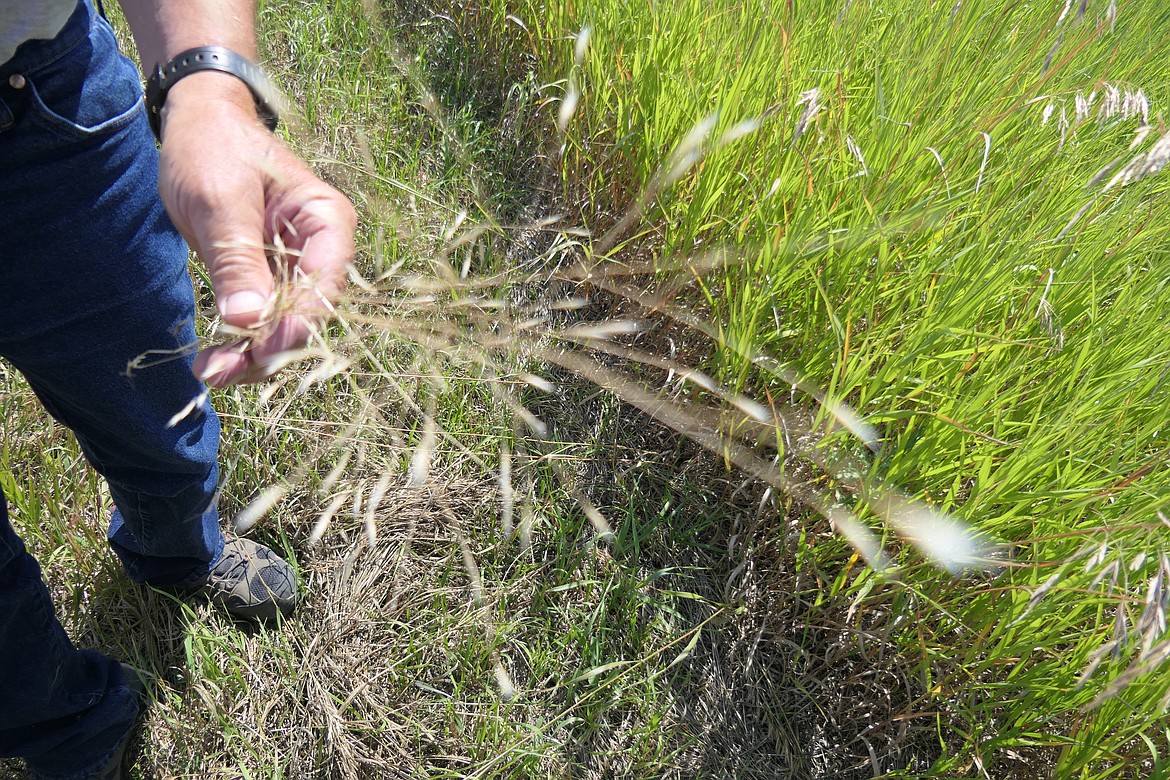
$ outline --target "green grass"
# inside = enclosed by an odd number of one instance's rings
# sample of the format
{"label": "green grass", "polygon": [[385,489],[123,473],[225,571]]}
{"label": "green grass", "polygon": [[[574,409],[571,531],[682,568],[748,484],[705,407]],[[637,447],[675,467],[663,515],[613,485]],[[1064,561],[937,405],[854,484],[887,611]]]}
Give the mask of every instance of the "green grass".
{"label": "green grass", "polygon": [[[243,632],[209,609],[130,588],[101,539],[108,498],[68,437],[47,422],[19,380],[5,374],[3,485],[14,519],[41,559],[73,637],[149,669],[162,683],[137,753],[141,776],[207,777],[1165,777],[1165,706],[1164,641],[1170,397],[1161,324],[1170,299],[1164,260],[1169,218],[1164,173],[1106,192],[1087,183],[1114,158],[1128,161],[1137,119],[1098,119],[1105,83],[1148,94],[1155,125],[1170,89],[1162,36],[1169,12],[1151,0],[1120,4],[1113,24],[1099,2],[1057,24],[1063,3],[719,3],[385,3],[374,19],[361,2],[278,2],[260,7],[267,59],[294,101],[291,141],[362,210],[362,273],[371,280],[402,264],[373,294],[355,294],[330,342],[351,368],[300,393],[296,375],[259,398],[248,389],[223,394],[227,515],[272,483],[289,491],[255,532],[297,559],[309,594],[304,610],[280,632]],[[751,443],[825,502],[849,505],[880,538],[895,567],[876,573],[795,497],[754,482],[583,381],[534,359],[544,337],[488,347],[520,308],[572,292],[607,297],[562,279],[573,261],[590,256],[612,269],[648,262],[666,288],[686,263],[716,250],[724,260],[669,298],[638,347],[666,351],[779,408],[796,430]],[[967,521],[990,540],[993,565],[953,578],[930,566],[864,500],[891,485]],[[880,452],[869,455],[814,402],[747,357],[759,353],[853,408],[881,433]],[[434,303],[420,301],[403,274],[445,279],[467,262],[471,280],[500,276],[483,290],[512,308],[466,312],[471,292],[455,283]],[[610,362],[683,408],[712,399],[629,359]],[[603,239],[681,153],[701,152],[625,231]],[[432,404],[439,434],[424,488],[407,483]],[[513,520],[528,543],[504,532],[498,473],[505,442],[512,455]],[[550,424],[547,436],[526,433],[501,400],[502,387]],[[672,311],[694,312],[713,327],[714,340],[660,320]],[[1096,90],[1092,118],[1061,134],[1059,116]],[[580,503],[582,493],[605,514],[614,538],[597,535]],[[574,87],[582,96],[565,132],[556,129],[562,97]],[[522,387],[519,373],[540,373],[559,383],[551,396]],[[387,473],[370,546],[363,510]],[[344,502],[316,546],[313,526],[335,496]],[[654,273],[608,284],[653,289]],[[823,464],[854,457],[858,478]],[[588,26],[588,48],[576,59],[575,36]],[[557,212],[568,216],[546,229],[532,224]],[[801,123],[813,88],[820,111]],[[746,119],[759,127],[722,143]],[[447,326],[460,335],[426,343]],[[691,131],[714,116],[704,139]]]}
{"label": "green grass", "polygon": [[[598,237],[694,139],[692,127],[713,116],[703,158],[610,255],[617,260],[652,255],[666,268],[718,246],[731,257],[722,275],[703,281],[707,316],[718,329],[716,366],[734,384],[779,395],[787,388],[746,358],[760,351],[849,404],[882,431],[883,447],[866,480],[897,485],[967,520],[1016,565],[955,583],[936,575],[903,550],[899,579],[825,583],[831,600],[857,597],[856,626],[870,609],[916,665],[919,691],[901,715],[936,708],[941,749],[930,774],[967,773],[980,764],[1006,771],[1023,749],[1052,748],[1045,760],[1057,776],[1145,775],[1156,756],[1166,685],[1156,663],[1162,629],[1139,626],[1160,621],[1165,530],[1160,514],[1168,504],[1166,350],[1159,323],[1170,300],[1160,261],[1169,223],[1165,179],[1156,177],[1105,192],[1093,177],[1115,158],[1125,164],[1162,132],[1129,150],[1141,120],[1104,111],[1105,90],[1144,91],[1157,110],[1169,84],[1156,33],[1167,11],[1156,3],[1124,3],[1112,22],[1103,6],[1059,19],[1063,7],[971,2],[950,6],[803,3],[764,11],[752,4],[658,3],[640,12],[605,1],[572,5],[526,4],[516,15],[544,31],[543,59],[549,72],[564,74],[581,96],[561,162],[566,198]],[[722,148],[718,139],[748,119],[760,129]],[[574,63],[571,35],[588,27],[588,56]],[[829,572],[844,552],[799,552]],[[1124,671],[1149,670],[1120,689],[1108,684]],[[1077,119],[1077,99],[1096,93],[1088,118]],[[813,88],[822,107],[810,122],[802,121]],[[1055,571],[1061,574],[1034,604],[1028,599]],[[1088,566],[1077,552],[1107,544]],[[1102,663],[1086,681],[1080,677],[1095,657]]]}

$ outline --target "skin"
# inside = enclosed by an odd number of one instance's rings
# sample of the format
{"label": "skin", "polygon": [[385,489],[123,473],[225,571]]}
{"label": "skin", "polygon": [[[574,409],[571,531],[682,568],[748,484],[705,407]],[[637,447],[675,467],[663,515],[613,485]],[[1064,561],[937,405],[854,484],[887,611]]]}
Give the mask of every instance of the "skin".
{"label": "skin", "polygon": [[[355,212],[345,196],[315,176],[307,166],[259,122],[252,94],[243,82],[227,73],[201,72],[183,78],[170,89],[163,109],[159,190],[172,221],[209,269],[218,310],[226,324],[252,333],[239,343],[203,349],[195,359],[194,373],[213,387],[261,381],[278,371],[284,354],[305,344],[313,322],[323,318],[342,289],[354,254]],[[121,0],[141,55],[144,73],[191,47],[219,44],[255,60],[254,3],[250,0]],[[284,246],[285,252],[265,252],[275,246]]]}

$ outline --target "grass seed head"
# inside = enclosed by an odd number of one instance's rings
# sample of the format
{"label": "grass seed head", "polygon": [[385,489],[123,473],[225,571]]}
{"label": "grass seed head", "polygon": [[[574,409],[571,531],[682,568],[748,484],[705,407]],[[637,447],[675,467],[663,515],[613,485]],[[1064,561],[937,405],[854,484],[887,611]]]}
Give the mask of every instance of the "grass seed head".
{"label": "grass seed head", "polygon": [[819,101],[819,88],[815,87],[800,93],[797,103],[798,108],[803,106],[803,110],[795,126],[792,144],[796,143],[805,132],[812,121],[814,121],[821,109],[821,105]]}
{"label": "grass seed head", "polygon": [[408,483],[409,487],[420,488],[426,484],[437,440],[438,427],[435,418],[435,411],[433,405],[425,417],[423,436],[411,459]]}
{"label": "grass seed head", "polygon": [[579,67],[583,65],[588,49],[591,33],[591,29],[587,24],[576,35],[574,41],[574,62]]}
{"label": "grass seed head", "polygon": [[847,135],[846,140],[847,148],[861,166],[860,176],[867,176],[869,172],[862,150],[854,140],[851,135]]}
{"label": "grass seed head", "polygon": [[1074,98],[1074,110],[1075,108],[1074,120],[1075,124],[1079,125],[1089,119],[1091,115],[1093,106],[1096,100],[1097,94],[1094,90],[1087,98],[1081,93],[1077,93]]}
{"label": "grass seed head", "polygon": [[1103,98],[1100,106],[1098,110],[1098,118],[1102,122],[1112,118],[1121,112],[1122,106],[1121,94],[1117,87],[1107,83],[1103,86],[1104,92]]}
{"label": "grass seed head", "polygon": [[273,485],[264,489],[245,507],[234,518],[234,528],[237,533],[245,533],[253,527],[258,520],[269,512],[287,493],[287,486],[281,485]]}
{"label": "grass seed head", "polygon": [[557,126],[562,134],[566,133],[569,125],[576,112],[581,95],[581,92],[576,82],[575,78],[570,78],[558,112],[557,122]]}
{"label": "grass seed head", "polygon": [[512,481],[512,452],[507,440],[503,440],[500,447],[500,462],[498,478],[498,489],[501,505],[501,532],[504,538],[509,538],[513,532],[514,492]]}

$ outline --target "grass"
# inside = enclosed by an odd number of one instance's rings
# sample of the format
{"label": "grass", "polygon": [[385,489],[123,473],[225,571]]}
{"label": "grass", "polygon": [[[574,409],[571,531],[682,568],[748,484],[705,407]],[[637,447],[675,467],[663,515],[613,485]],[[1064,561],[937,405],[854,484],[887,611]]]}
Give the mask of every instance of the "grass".
{"label": "grass", "polygon": [[[702,162],[650,214],[650,227],[621,249],[654,252],[665,266],[697,255],[696,247],[731,247],[723,276],[704,281],[708,318],[718,326],[718,364],[729,381],[767,393],[785,393],[784,377],[748,359],[761,352],[852,406],[882,431],[882,446],[860,487],[838,479],[839,500],[867,516],[903,569],[891,578],[862,573],[851,584],[825,583],[830,600],[855,597],[853,626],[887,637],[917,661],[918,692],[905,704],[903,724],[932,713],[941,746],[930,775],[1018,771],[1022,746],[1056,748],[1039,765],[1057,776],[1145,775],[1159,754],[1157,720],[1167,693],[1159,662],[1166,437],[1165,347],[1156,321],[1166,304],[1166,280],[1157,263],[1168,225],[1164,178],[1105,192],[1094,176],[1114,159],[1125,161],[1144,117],[1123,114],[1101,99],[1110,87],[1159,99],[1168,75],[1145,31],[1166,14],[1159,5],[1136,3],[1060,18],[1062,7],[976,3],[942,6],[804,3],[775,9],[771,25],[761,27],[755,6],[665,2],[640,15],[601,1],[554,18],[555,31],[589,28],[589,57],[573,66],[563,45],[559,65],[575,74],[582,97],[579,131],[569,130],[565,177],[582,188],[584,201],[631,202],[707,116],[713,118]],[[881,523],[881,502],[856,498],[890,483],[901,486],[978,527],[1013,564],[956,584],[923,568]],[[747,120],[760,126],[743,140],[719,146]],[[897,772],[900,758],[875,753],[870,765]],[[817,564],[832,573],[847,553],[830,550]],[[1139,625],[1160,627],[1138,640]]]}
{"label": "grass", "polygon": [[[5,374],[3,486],[15,520],[43,563],[73,638],[147,668],[162,684],[137,750],[141,777],[1165,777],[1165,519],[1168,485],[1164,254],[1167,179],[1156,175],[1105,191],[1097,171],[1152,147],[1169,85],[1159,40],[1168,12],[1153,1],[1064,9],[1064,4],[802,2],[777,6],[668,0],[633,11],[622,3],[402,4],[280,2],[260,6],[267,56],[300,112],[291,139],[363,212],[361,271],[374,286],[355,292],[314,366],[345,359],[329,377],[300,389],[301,373],[262,390],[224,393],[227,516],[272,484],[286,491],[253,532],[297,560],[309,594],[304,610],[280,631],[242,631],[211,610],[129,587],[101,540],[108,499],[69,438],[46,420],[17,378]],[[979,565],[954,578],[931,566],[882,507],[895,488],[970,523],[988,544]],[[876,571],[809,507],[854,513],[892,563]],[[1141,119],[1105,109],[1106,84],[1149,97],[1153,132],[1130,151]],[[880,436],[870,453],[829,410],[848,403]],[[642,331],[601,341],[566,329],[637,320]],[[724,399],[746,392],[774,409],[762,428]],[[712,395],[681,378],[700,365],[730,390]],[[580,344],[611,351],[601,363],[576,360]],[[746,474],[700,448],[704,432]],[[583,294],[593,306],[557,312],[559,301]],[[1077,103],[1097,93],[1089,118],[1076,121]],[[687,438],[658,425],[676,411]],[[524,410],[547,423],[542,435],[523,423]]]}

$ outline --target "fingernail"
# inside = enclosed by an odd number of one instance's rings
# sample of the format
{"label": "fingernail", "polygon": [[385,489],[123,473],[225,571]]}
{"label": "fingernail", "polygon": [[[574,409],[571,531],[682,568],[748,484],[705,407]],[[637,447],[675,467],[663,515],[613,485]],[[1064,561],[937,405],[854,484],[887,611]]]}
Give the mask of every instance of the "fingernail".
{"label": "fingernail", "polygon": [[234,293],[218,303],[218,309],[223,318],[241,314],[262,312],[266,307],[267,299],[259,293],[254,291],[243,291]]}

